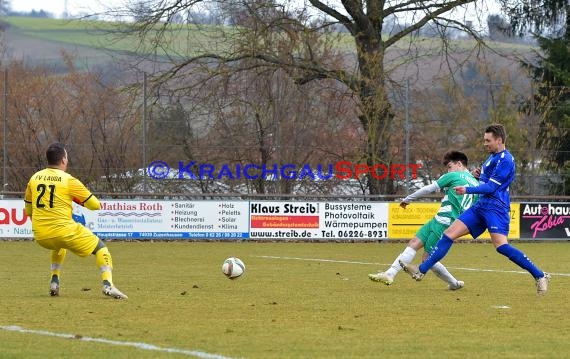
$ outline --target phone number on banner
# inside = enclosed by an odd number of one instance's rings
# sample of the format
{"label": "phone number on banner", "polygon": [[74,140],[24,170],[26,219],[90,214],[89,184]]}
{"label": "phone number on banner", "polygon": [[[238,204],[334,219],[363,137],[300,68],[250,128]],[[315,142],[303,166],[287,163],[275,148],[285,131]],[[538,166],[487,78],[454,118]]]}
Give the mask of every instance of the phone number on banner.
{"label": "phone number on banner", "polygon": [[249,232],[93,232],[99,237],[105,239],[123,239],[127,238],[138,239],[166,239],[189,238],[198,238],[202,239],[207,238],[213,238],[220,239],[225,238],[229,239],[242,238],[249,238]]}

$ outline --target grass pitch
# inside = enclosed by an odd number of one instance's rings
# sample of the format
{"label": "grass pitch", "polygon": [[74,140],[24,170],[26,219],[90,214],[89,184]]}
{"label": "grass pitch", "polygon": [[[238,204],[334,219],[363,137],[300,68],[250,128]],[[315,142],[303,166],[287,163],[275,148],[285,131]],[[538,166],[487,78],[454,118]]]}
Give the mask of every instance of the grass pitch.
{"label": "grass pitch", "polygon": [[[174,242],[108,242],[115,264],[115,284],[131,298],[125,302],[102,296],[99,276],[93,257],[81,258],[69,253],[63,271],[60,297],[48,297],[49,252],[30,241],[0,242],[0,257],[2,304],[0,308],[0,358],[183,358],[443,358],[565,358],[570,352],[568,337],[570,302],[570,243],[516,243],[538,266],[554,274],[547,296],[537,298],[532,278],[494,250],[491,244],[456,244],[444,262],[456,277],[466,282],[466,288],[456,292],[446,291],[446,285],[431,274],[418,284],[402,272],[391,287],[369,281],[367,274],[386,267],[404,247],[406,243],[332,243]],[[239,256],[246,264],[246,274],[237,280],[227,280],[221,272],[221,263],[228,256]]]}

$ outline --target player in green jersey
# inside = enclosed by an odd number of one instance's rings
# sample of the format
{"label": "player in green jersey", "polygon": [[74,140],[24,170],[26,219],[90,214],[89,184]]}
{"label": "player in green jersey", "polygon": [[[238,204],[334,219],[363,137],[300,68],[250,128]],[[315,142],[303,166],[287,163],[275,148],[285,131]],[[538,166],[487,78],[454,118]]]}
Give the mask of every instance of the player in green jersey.
{"label": "player in green jersey", "polygon": [[[403,269],[398,262],[411,263],[419,249],[424,248],[424,260],[433,249],[444,231],[454,220],[477,200],[477,195],[457,195],[453,187],[460,186],[478,186],[478,180],[467,170],[468,158],[464,153],[457,151],[450,151],[444,155],[443,163],[447,168],[448,172],[440,177],[436,182],[421,188],[408,196],[399,205],[405,209],[410,202],[427,194],[441,190],[445,192],[440,208],[435,216],[418,230],[414,238],[410,240],[406,248],[386,271],[369,274],[370,279],[388,285],[392,284],[397,274]],[[439,262],[431,268],[437,277],[448,283],[449,290],[456,290],[464,287],[464,282],[456,279],[447,269],[444,265]]]}

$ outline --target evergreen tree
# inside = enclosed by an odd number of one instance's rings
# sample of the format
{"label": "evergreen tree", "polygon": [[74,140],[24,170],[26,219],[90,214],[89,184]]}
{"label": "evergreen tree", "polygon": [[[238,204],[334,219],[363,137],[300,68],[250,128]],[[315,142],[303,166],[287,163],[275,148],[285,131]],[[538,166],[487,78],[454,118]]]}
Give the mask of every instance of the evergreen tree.
{"label": "evergreen tree", "polygon": [[565,0],[552,0],[534,1],[524,0],[511,5],[503,1],[503,8],[509,14],[513,28],[517,33],[521,34],[525,31],[530,30],[534,33],[541,51],[537,54],[538,60],[535,62],[523,61],[523,66],[529,69],[534,80],[539,84],[533,99],[526,104],[527,109],[535,105],[535,111],[543,114],[539,132],[538,143],[545,151],[547,157],[545,160],[547,168],[560,174],[559,178],[553,177],[551,193],[566,195],[570,194],[570,63],[568,59],[570,55],[570,3]]}
{"label": "evergreen tree", "polygon": [[539,45],[544,54],[535,65],[525,63],[531,69],[533,78],[539,83],[534,103],[538,104],[537,108],[544,116],[540,127],[538,143],[545,150],[548,157],[546,164],[548,168],[560,174],[562,179],[555,179],[552,183],[552,194],[570,195],[570,61],[570,39],[565,37],[557,38],[538,37]]}

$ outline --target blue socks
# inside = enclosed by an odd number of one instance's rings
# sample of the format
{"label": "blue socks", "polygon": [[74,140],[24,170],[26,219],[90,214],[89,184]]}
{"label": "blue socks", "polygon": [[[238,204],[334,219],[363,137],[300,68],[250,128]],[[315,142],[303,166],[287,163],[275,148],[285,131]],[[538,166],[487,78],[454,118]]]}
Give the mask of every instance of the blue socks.
{"label": "blue socks", "polygon": [[[535,266],[529,258],[521,251],[507,243],[496,248],[497,252],[505,256],[520,267],[528,271],[536,279],[541,278],[545,275],[539,268]],[[449,237],[444,234],[438,242],[429,256],[419,267],[419,271],[424,274],[447,254],[454,242]]]}
{"label": "blue socks", "polygon": [[536,279],[541,278],[545,275],[540,269],[536,267],[528,257],[521,251],[513,247],[509,244],[504,244],[496,248],[497,252],[509,258],[509,259],[520,267],[528,271]]}
{"label": "blue socks", "polygon": [[444,233],[427,259],[419,266],[419,271],[424,274],[434,265],[444,257],[450,249],[453,243],[453,241],[447,236]]}

